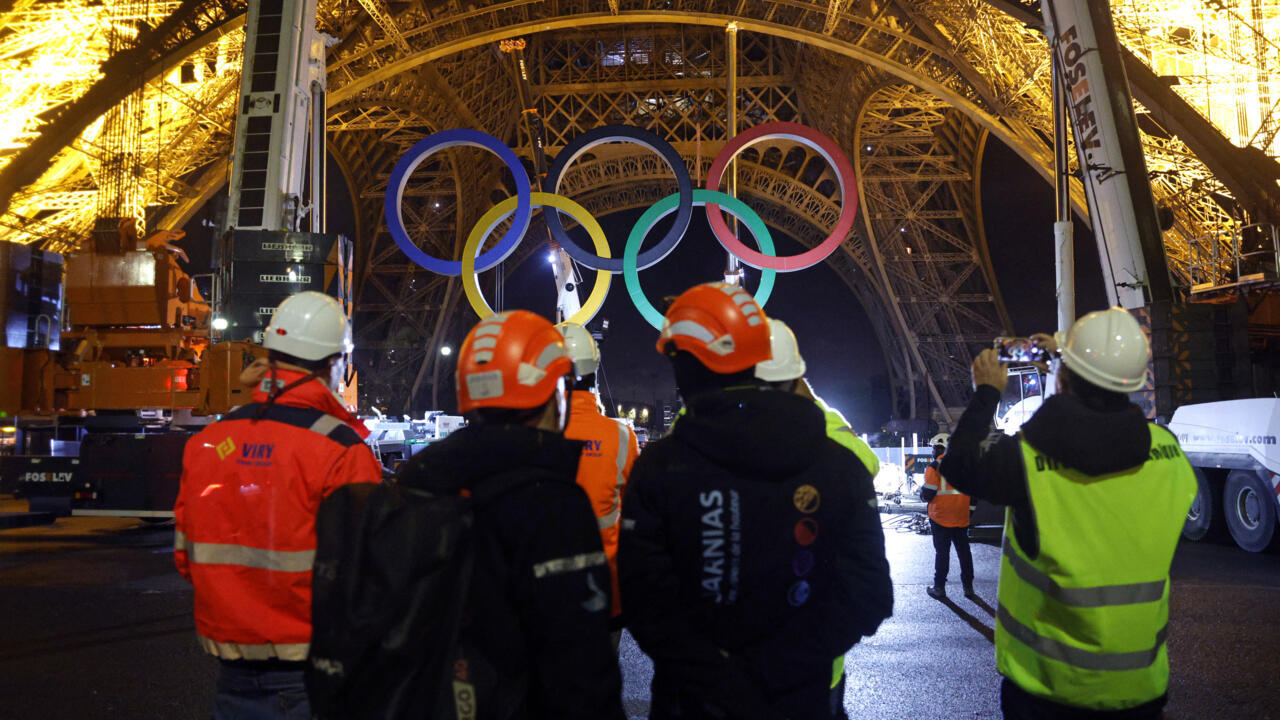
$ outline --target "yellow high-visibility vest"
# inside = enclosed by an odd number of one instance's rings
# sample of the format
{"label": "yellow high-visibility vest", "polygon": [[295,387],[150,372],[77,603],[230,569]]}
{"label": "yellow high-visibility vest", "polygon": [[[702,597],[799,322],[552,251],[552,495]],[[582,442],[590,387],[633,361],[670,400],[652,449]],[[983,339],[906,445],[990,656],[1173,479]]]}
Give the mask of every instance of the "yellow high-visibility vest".
{"label": "yellow high-visibility vest", "polygon": [[1151,450],[1145,464],[1120,472],[1093,477],[1066,467],[1021,440],[1028,490],[1039,541],[1039,554],[1033,561],[1021,548],[1013,530],[1011,509],[1007,511],[998,599],[996,649],[998,671],[1027,692],[1061,704],[1097,710],[1127,709],[1148,702],[1166,693],[1169,670],[1166,646],[1170,565],[1187,512],[1198,488],[1193,471],[1171,432],[1151,424]]}

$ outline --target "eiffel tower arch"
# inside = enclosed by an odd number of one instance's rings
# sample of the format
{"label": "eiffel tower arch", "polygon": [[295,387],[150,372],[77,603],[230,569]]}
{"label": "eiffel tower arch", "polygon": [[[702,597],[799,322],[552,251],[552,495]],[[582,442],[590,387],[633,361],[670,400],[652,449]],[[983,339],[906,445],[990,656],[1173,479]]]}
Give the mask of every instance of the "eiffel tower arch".
{"label": "eiffel tower arch", "polygon": [[[605,124],[639,125],[673,143],[694,178],[704,178],[711,159],[730,137],[731,108],[740,130],[772,120],[801,121],[839,142],[858,173],[859,221],[826,262],[849,290],[849,300],[870,318],[889,370],[895,415],[952,419],[968,392],[967,356],[1011,327],[987,250],[979,180],[986,144],[1003,142],[1049,183],[1053,176],[1049,65],[1037,4],[1008,0],[889,1],[687,0],[405,2],[321,0],[317,22],[328,36],[328,146],[351,193],[357,238],[356,315],[365,389],[405,408],[424,408],[449,369],[433,348],[471,321],[458,281],[419,269],[398,250],[383,221],[383,198],[392,167],[407,148],[433,131],[457,127],[484,130],[509,144],[532,168],[534,151],[522,115],[521,78],[502,41],[523,40],[528,95],[545,128],[548,158],[580,133]],[[102,191],[95,177],[95,120],[128,102],[140,103],[138,202],[155,207],[155,226],[180,228],[225,187],[245,6],[240,0],[184,0],[147,5],[146,28],[122,46],[99,51],[102,73],[59,84],[37,78],[6,83],[9,103],[41,118],[40,125],[20,128],[0,158],[0,237],[62,250],[73,248],[94,219],[82,200]],[[1174,280],[1188,284],[1191,242],[1250,218],[1275,218],[1280,198],[1276,111],[1264,48],[1248,35],[1277,27],[1276,3],[1261,1],[1245,24],[1205,2],[1199,25],[1184,27],[1137,1],[1112,2],[1143,131],[1143,142],[1156,200],[1171,216],[1165,246]],[[511,192],[508,171],[487,153],[463,149],[438,154],[414,174],[403,212],[411,237],[428,254],[457,258],[478,215]],[[806,146],[782,143],[745,151],[738,164],[738,193],[776,230],[809,247],[826,237],[841,209],[832,170]],[[657,156],[633,146],[612,144],[579,159],[564,176],[560,189],[598,216],[647,206],[675,188],[669,172]],[[1240,87],[1242,79],[1256,84],[1258,95],[1224,110],[1215,82]],[[38,23],[41,16],[19,2],[0,23]],[[1212,34],[1219,57],[1197,62],[1195,45]],[[1074,210],[1087,222],[1079,183],[1071,192]],[[506,265],[514,268],[532,251],[528,242]],[[95,11],[68,0],[69,11]]]}

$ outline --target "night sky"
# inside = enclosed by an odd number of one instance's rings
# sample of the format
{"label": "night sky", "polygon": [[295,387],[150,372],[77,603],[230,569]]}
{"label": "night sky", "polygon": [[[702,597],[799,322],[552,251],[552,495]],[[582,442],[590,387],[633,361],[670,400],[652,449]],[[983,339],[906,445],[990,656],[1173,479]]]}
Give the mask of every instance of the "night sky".
{"label": "night sky", "polygon": [[[1038,332],[1051,332],[1056,329],[1054,246],[1052,224],[1054,220],[1054,194],[1051,186],[1004,144],[993,139],[987,142],[983,165],[982,202],[987,238],[993,266],[1015,333],[1025,336]],[[1107,307],[1097,248],[1091,232],[1076,217],[1075,224],[1076,316]]]}

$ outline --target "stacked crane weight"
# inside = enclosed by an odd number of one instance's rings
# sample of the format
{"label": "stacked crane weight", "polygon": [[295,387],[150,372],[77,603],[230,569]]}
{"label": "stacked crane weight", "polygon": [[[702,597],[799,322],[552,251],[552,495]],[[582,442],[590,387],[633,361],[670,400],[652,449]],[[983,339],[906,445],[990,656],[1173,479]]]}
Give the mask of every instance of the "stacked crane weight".
{"label": "stacked crane weight", "polygon": [[350,299],[349,278],[351,242],[343,236],[330,234],[252,230],[234,230],[226,235],[221,249],[221,296],[218,302],[218,316],[228,322],[221,339],[261,342],[263,332],[280,302],[294,293],[311,290],[331,295],[348,307]]}

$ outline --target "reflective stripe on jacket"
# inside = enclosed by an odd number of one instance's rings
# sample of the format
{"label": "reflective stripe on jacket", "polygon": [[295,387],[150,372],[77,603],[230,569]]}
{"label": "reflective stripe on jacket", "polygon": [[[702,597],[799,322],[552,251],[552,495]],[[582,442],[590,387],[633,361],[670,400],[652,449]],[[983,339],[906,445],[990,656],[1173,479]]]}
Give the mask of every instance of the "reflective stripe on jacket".
{"label": "reflective stripe on jacket", "polygon": [[1185,517],[1198,488],[1192,470],[1171,433],[1152,424],[1150,456],[1143,465],[1111,474],[1090,476],[1067,467],[1022,440],[1027,487],[1038,530],[1039,552],[1033,560],[1021,549],[1012,527],[1012,513],[1007,514],[999,589],[996,638],[998,671],[1027,692],[1061,704],[1097,710],[1117,710],[1138,706],[1166,693],[1169,671],[1166,645],[1170,565]]}
{"label": "reflective stripe on jacket", "polygon": [[570,418],[564,434],[567,438],[586,442],[577,471],[576,481],[586,491],[595,513],[603,545],[610,567],[613,586],[613,616],[619,615],[621,606],[618,588],[617,553],[622,499],[631,468],[638,454],[638,442],[635,434],[627,425],[603,415],[596,394],[586,391],[573,391],[571,397]]}
{"label": "reflective stripe on jacket", "polygon": [[[334,488],[350,482],[381,482],[381,467],[361,438],[366,432],[322,383],[314,379],[288,391],[264,408],[265,392],[254,393],[256,402],[235,410],[190,439],[185,447],[181,487],[175,507],[175,562],[180,573],[193,583],[196,629],[205,651],[224,659],[270,660],[305,660],[310,638],[311,569],[316,547],[314,520],[319,503]],[[287,384],[306,376],[302,373],[279,368],[275,381]]]}
{"label": "reflective stripe on jacket", "polygon": [[931,463],[925,470],[925,489],[935,491],[935,496],[928,502],[928,515],[930,519],[945,527],[967,527],[970,522],[970,497],[947,483],[937,468],[935,463]]}

